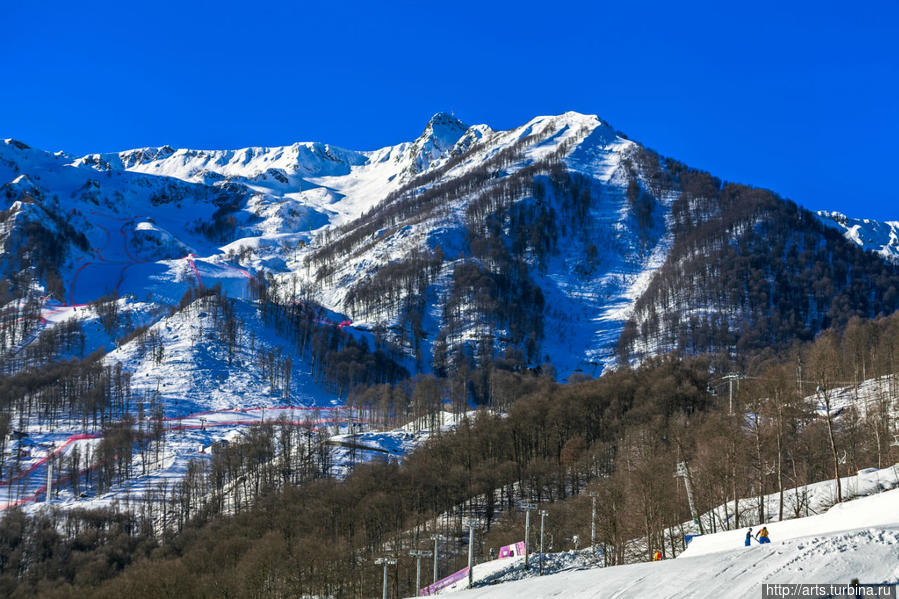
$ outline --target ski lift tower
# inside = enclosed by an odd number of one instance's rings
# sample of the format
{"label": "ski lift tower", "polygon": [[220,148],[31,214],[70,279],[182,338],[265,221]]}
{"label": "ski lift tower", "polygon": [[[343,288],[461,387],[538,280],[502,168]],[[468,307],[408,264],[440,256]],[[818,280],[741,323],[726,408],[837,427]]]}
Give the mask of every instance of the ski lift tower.
{"label": "ski lift tower", "polygon": [[422,550],[411,550],[409,553],[410,556],[416,558],[416,593],[420,592],[421,586],[421,557],[429,557],[432,555],[432,551]]}
{"label": "ski lift tower", "polygon": [[597,492],[591,492],[587,494],[591,498],[592,502],[591,519],[591,545],[593,557],[595,560],[596,556],[596,512]]}
{"label": "ski lift tower", "polygon": [[443,536],[439,534],[431,534],[430,539],[434,541],[433,562],[433,583],[436,583],[438,579],[438,545],[439,541],[444,540]]}
{"label": "ski lift tower", "polygon": [[469,518],[469,536],[468,559],[468,576],[469,588],[473,588],[473,577],[474,555],[474,538],[475,530],[479,530],[482,528],[474,518]]}
{"label": "ski lift tower", "polygon": [[699,527],[701,533],[702,526],[696,511],[693,498],[692,488],[687,467],[685,462],[678,462],[675,477],[683,477],[689,505],[689,506],[694,523]]}
{"label": "ski lift tower", "polygon": [[539,575],[543,577],[544,571],[544,544],[545,522],[545,517],[550,513],[546,510],[541,510],[538,512],[541,518],[540,545]]}
{"label": "ski lift tower", "polygon": [[395,565],[397,562],[397,558],[383,557],[375,560],[375,565],[383,565],[383,577],[382,598],[387,599],[388,595],[388,578],[387,571],[388,565]]}
{"label": "ski lift tower", "polygon": [[734,415],[734,407],[733,403],[734,395],[734,381],[738,381],[744,377],[740,374],[736,373],[730,373],[721,378],[724,380],[727,380],[729,385],[729,414]]}
{"label": "ski lift tower", "polygon": [[537,505],[526,502],[520,502],[519,507],[525,511],[525,528],[524,551],[525,560],[524,561],[524,568],[526,572],[528,570],[529,540],[530,512],[537,510]]}
{"label": "ski lift tower", "polygon": [[46,487],[45,502],[49,503],[51,497],[53,482],[53,454],[55,446],[52,442],[49,445],[45,445],[48,451],[48,457],[46,462],[47,466],[47,480]]}

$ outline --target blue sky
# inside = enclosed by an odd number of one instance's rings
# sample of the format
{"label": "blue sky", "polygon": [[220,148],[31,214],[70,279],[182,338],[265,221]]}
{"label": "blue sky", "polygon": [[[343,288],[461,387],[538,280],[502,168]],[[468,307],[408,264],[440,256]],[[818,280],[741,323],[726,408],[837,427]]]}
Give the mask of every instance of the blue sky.
{"label": "blue sky", "polygon": [[415,138],[435,111],[452,110],[464,121],[509,129],[535,116],[572,110],[598,114],[632,137],[663,153],[727,179],[768,187],[812,209],[839,209],[851,215],[899,220],[899,193],[893,181],[899,156],[899,4],[894,0],[849,3],[749,2],[451,2],[374,3],[230,2],[73,3],[51,2],[5,2],[1,10],[6,24],[0,44],[0,137],[15,137],[40,148],[80,153],[167,144],[178,147],[225,148],[319,140],[354,149],[371,149]]}

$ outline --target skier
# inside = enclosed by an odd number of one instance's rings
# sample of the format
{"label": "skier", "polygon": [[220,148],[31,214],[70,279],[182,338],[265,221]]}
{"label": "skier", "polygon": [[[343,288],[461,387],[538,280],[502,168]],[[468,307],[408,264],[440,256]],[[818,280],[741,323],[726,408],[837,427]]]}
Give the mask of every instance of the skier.
{"label": "skier", "polygon": [[753,538],[752,532],[752,528],[749,528],[746,534],[745,541],[745,546],[750,546],[752,538]]}
{"label": "skier", "polygon": [[658,550],[656,550],[653,555],[653,561],[661,561],[662,559],[662,553]]}
{"label": "skier", "polygon": [[770,543],[770,540],[768,536],[768,532],[767,528],[763,526],[757,535],[756,540],[761,544]]}

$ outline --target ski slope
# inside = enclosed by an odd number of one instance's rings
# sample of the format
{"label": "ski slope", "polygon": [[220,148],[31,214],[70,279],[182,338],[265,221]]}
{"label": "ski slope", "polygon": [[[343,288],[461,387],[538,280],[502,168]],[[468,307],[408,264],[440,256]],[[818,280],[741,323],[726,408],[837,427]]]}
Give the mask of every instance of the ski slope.
{"label": "ski slope", "polygon": [[772,544],[744,546],[745,530],[729,531],[694,539],[689,548],[677,559],[605,568],[579,569],[501,584],[478,587],[452,594],[459,599],[489,598],[493,599],[548,598],[594,599],[605,598],[648,597],[656,598],[759,597],[763,583],[818,583],[847,584],[855,577],[862,583],[899,583],[899,488],[838,505],[821,515],[768,524]]}

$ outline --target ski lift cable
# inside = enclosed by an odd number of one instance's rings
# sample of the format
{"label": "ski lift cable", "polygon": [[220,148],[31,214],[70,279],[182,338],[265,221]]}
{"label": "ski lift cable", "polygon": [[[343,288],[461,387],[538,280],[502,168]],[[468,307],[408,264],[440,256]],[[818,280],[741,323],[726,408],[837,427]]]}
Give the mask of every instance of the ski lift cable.
{"label": "ski lift cable", "polygon": [[[777,379],[769,377],[765,377],[745,375],[739,375],[732,378],[743,379],[776,382],[783,379]],[[833,386],[854,386],[863,381],[830,381],[829,383]],[[713,379],[713,381],[717,381],[714,386],[719,386],[728,382],[731,377],[726,376]],[[819,385],[820,381],[803,380],[801,379],[797,381],[801,384]],[[791,380],[792,383],[795,380]]]}

